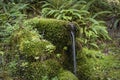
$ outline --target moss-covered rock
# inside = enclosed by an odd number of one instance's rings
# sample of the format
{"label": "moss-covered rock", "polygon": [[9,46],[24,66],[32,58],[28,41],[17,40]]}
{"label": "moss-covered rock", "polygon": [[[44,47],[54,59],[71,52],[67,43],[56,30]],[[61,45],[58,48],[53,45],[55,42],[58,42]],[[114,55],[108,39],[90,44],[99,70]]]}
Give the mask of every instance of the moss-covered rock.
{"label": "moss-covered rock", "polygon": [[57,75],[62,67],[60,65],[56,60],[52,59],[48,59],[48,60],[41,62],[36,62],[30,63],[30,64],[27,68],[25,73],[24,74],[24,75],[26,79],[27,80],[42,80],[43,77],[47,76],[49,79],[53,77],[57,76]]}
{"label": "moss-covered rock", "polygon": [[[53,19],[48,19],[38,18],[34,18],[27,21],[25,21],[25,25],[30,27],[35,28],[40,32],[38,33],[42,35],[44,39],[46,39],[51,42],[56,46],[57,46],[57,50],[62,50],[64,47],[65,46],[69,45],[70,39],[70,28],[69,23],[71,22],[61,20]],[[78,25],[76,23],[73,24]]]}
{"label": "moss-covered rock", "polygon": [[[56,50],[55,50],[57,58],[59,58],[58,60],[63,64],[68,65],[65,63],[69,63],[67,56],[67,54],[64,53],[68,53],[68,55],[71,55],[70,53],[72,52],[68,50],[71,50],[71,42],[72,44],[71,40],[70,27],[71,29],[70,24],[70,22],[62,20],[52,19],[47,19],[41,18],[35,17],[37,18],[30,19],[26,21],[25,20],[25,24],[24,22],[25,26],[30,27],[30,28],[38,30],[39,34],[42,35],[43,38],[49,41],[56,46]],[[78,28],[77,24],[76,23],[72,23],[77,27]]]}
{"label": "moss-covered rock", "polygon": [[13,35],[11,37],[11,44],[10,42],[13,51],[15,51],[17,49],[20,53],[25,55],[29,57],[31,56],[37,59],[44,60],[42,59],[47,59],[45,58],[52,56],[50,55],[54,56],[54,53],[53,55],[55,48],[55,46],[48,41],[41,38],[39,34],[35,31],[32,30],[32,31],[28,29],[24,28],[22,29],[20,28],[14,32],[13,31]]}
{"label": "moss-covered rock", "polygon": [[62,71],[58,74],[58,80],[78,80],[78,78],[73,74],[69,71],[64,70]]}

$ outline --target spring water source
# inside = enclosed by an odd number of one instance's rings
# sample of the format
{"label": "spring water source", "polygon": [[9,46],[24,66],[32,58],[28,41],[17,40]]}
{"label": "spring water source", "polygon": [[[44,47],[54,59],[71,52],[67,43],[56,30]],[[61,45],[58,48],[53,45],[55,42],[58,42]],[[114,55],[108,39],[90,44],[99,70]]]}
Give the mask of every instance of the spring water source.
{"label": "spring water source", "polygon": [[76,64],[77,66],[76,59],[76,54],[75,41],[75,28],[76,28],[74,24],[72,23],[69,24],[71,29],[70,30],[71,37],[72,43],[72,50],[73,62],[73,72],[76,76],[77,74],[76,72],[77,70]]}

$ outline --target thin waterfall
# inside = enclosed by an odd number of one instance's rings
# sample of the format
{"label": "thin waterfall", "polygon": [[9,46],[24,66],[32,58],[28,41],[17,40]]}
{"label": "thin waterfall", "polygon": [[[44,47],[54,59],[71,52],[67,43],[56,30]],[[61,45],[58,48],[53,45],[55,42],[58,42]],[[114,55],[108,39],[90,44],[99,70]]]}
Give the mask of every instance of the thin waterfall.
{"label": "thin waterfall", "polygon": [[75,75],[77,75],[76,70],[77,72],[77,68],[76,64],[77,66],[76,59],[76,54],[75,41],[75,28],[74,24],[70,23],[71,30],[70,31],[72,43],[72,49],[73,61],[73,71]]}

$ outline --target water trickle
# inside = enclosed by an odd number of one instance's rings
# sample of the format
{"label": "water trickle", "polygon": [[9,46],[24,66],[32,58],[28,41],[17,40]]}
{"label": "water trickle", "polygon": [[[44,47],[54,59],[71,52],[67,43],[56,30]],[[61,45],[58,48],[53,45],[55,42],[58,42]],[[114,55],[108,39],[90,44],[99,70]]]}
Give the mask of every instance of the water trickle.
{"label": "water trickle", "polygon": [[75,41],[75,30],[76,26],[75,28],[74,24],[70,23],[70,27],[71,27],[70,31],[72,43],[72,49],[73,61],[73,71],[75,75],[77,75],[76,70],[77,72],[77,68],[76,64],[77,66],[76,59],[76,54]]}

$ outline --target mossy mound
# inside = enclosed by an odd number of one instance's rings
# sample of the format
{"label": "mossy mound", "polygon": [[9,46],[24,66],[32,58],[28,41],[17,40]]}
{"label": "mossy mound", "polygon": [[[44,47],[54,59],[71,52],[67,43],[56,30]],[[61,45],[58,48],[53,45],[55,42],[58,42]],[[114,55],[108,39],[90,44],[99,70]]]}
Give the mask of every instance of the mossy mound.
{"label": "mossy mound", "polygon": [[45,57],[46,56],[47,57],[51,55],[54,51],[55,50],[55,46],[54,46],[49,42],[45,40],[40,40],[34,41],[36,40],[31,40],[29,41],[28,39],[27,41],[23,41],[20,46],[20,50],[25,54],[29,56],[32,56],[37,57],[35,56],[41,57]]}
{"label": "mossy mound", "polygon": [[53,54],[55,50],[55,46],[48,41],[41,38],[39,34],[35,31],[32,30],[32,32],[30,29],[24,28],[21,29],[20,27],[17,31],[16,29],[14,33],[13,31],[13,35],[11,37],[11,42],[10,42],[12,49],[13,50],[17,49],[20,53],[21,54],[23,54],[27,56],[28,57],[32,56],[33,57],[35,58],[36,57],[41,60],[46,59],[46,58],[51,56],[52,54],[54,57],[54,54]]}
{"label": "mossy mound", "polygon": [[42,78],[44,78],[46,76],[50,79],[56,76],[57,76],[58,72],[59,74],[60,69],[62,69],[62,68],[58,62],[56,60],[52,59],[48,59],[48,60],[41,62],[34,62],[29,64],[31,65],[28,66],[24,75],[25,75],[26,80],[42,80]]}
{"label": "mossy mound", "polygon": [[78,52],[77,57],[77,63],[78,61],[77,68],[78,70],[77,71],[79,79],[84,80],[109,80],[109,79],[113,80],[113,79],[117,80],[118,75],[117,74],[115,78],[115,74],[119,73],[115,71],[118,64],[116,63],[119,61],[115,60],[114,55],[113,55],[109,53],[110,54],[105,54],[100,51],[95,50],[93,49],[83,48],[81,52]]}
{"label": "mossy mound", "polygon": [[58,49],[63,49],[64,46],[67,46],[67,44],[70,39],[68,38],[70,38],[69,35],[70,37],[68,30],[67,32],[66,27],[68,23],[64,21],[51,19],[40,19],[40,23],[36,26],[37,30],[41,33],[39,34],[42,34],[44,30],[44,34],[43,37],[48,40],[52,42],[52,43],[58,47]]}
{"label": "mossy mound", "polygon": [[58,80],[78,80],[78,78],[73,74],[69,71],[66,71],[65,70],[61,71],[58,75]]}
{"label": "mossy mound", "polygon": [[[24,25],[25,23],[25,25],[30,27],[35,28],[39,31],[39,34],[43,36],[44,39],[46,39],[52,43],[57,47],[57,50],[62,50],[65,46],[69,45],[70,39],[70,28],[69,23],[71,22],[61,20],[53,19],[48,19],[38,18],[35,18],[31,19],[27,21],[25,21]],[[75,25],[77,25],[76,23]]]}

